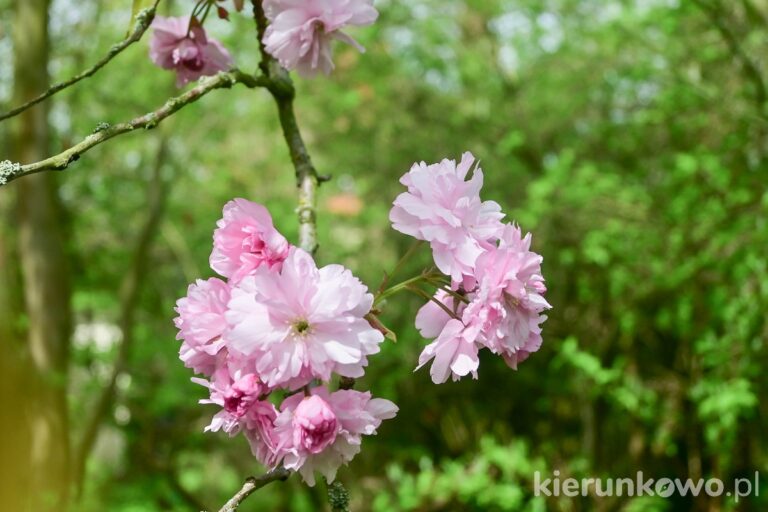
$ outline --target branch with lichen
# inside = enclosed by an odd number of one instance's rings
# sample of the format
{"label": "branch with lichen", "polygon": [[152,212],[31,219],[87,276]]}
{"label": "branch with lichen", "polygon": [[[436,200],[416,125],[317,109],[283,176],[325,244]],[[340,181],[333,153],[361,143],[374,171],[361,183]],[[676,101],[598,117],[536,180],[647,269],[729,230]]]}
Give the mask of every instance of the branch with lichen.
{"label": "branch with lichen", "polygon": [[274,57],[266,51],[263,41],[267,23],[261,0],[252,0],[254,18],[256,23],[261,55],[260,68],[267,87],[276,102],[280,123],[295,171],[298,190],[299,246],[313,255],[317,248],[316,225],[316,191],[320,182],[328,179],[319,176],[311,161],[296,120],[293,105],[295,90],[291,79],[287,71],[283,69]]}
{"label": "branch with lichen", "polygon": [[235,512],[243,501],[255,491],[275,481],[285,481],[290,475],[290,471],[282,467],[278,467],[259,477],[248,477],[242,487],[218,512]]}
{"label": "branch with lichen", "polygon": [[41,161],[27,164],[14,163],[6,160],[0,163],[0,186],[23,176],[49,170],[65,170],[84,153],[96,146],[119,135],[131,132],[138,129],[151,129],[155,127],[161,122],[186,106],[195,102],[213,90],[224,88],[229,88],[236,84],[242,84],[249,88],[266,87],[266,81],[261,77],[255,77],[239,70],[235,69],[200,80],[198,85],[181,95],[170,99],[160,108],[129,121],[111,125],[104,123],[99,124],[93,133],[77,144],[58,154]]}
{"label": "branch with lichen", "polygon": [[0,115],[0,121],[13,117],[59,92],[93,75],[129,46],[139,41],[150,26],[155,16],[157,6],[160,0],[155,0],[154,5],[139,12],[136,16],[136,22],[133,29],[125,39],[111,47],[107,54],[103,57],[91,67],[69,79],[55,84],[41,94],[25,103],[7,112]]}

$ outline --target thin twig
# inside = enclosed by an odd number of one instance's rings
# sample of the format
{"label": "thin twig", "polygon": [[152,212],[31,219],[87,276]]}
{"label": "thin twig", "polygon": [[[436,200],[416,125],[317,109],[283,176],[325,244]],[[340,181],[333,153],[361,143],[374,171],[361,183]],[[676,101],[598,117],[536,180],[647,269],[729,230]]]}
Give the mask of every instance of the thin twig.
{"label": "thin twig", "polygon": [[290,471],[281,466],[259,477],[248,477],[242,487],[218,512],[235,512],[243,501],[255,491],[267,485],[272,482],[280,480],[281,481],[286,480],[290,475]]}
{"label": "thin twig", "polygon": [[259,87],[266,87],[265,80],[234,69],[201,80],[198,85],[181,95],[170,99],[160,108],[129,121],[113,125],[104,124],[97,127],[96,131],[79,143],[60,153],[41,161],[22,165],[7,161],[0,163],[0,186],[26,175],[52,170],[64,170],[84,153],[94,147],[112,138],[141,128],[148,129],[155,128],[159,123],[184,107],[198,100],[213,90],[223,88],[230,88],[235,84],[240,83],[250,88]]}
{"label": "thin twig", "polygon": [[0,115],[0,121],[16,116],[27,109],[43,101],[64,89],[69,87],[84,79],[93,75],[129,46],[141,39],[143,35],[150,26],[155,16],[157,6],[160,0],[155,0],[154,5],[138,13],[135,26],[128,36],[122,41],[112,46],[106,55],[99,60],[96,64],[84,71],[65,81],[57,83],[36,97],[25,103],[7,112]]}
{"label": "thin twig", "polygon": [[299,196],[297,211],[299,219],[299,246],[311,254],[315,253],[317,248],[316,225],[316,190],[321,180],[311,161],[296,120],[293,105],[295,90],[288,72],[279,65],[275,58],[266,51],[263,41],[267,23],[261,0],[252,0],[254,17],[256,24],[262,59],[259,65],[266,83],[266,87],[272,95],[277,105],[280,123],[295,171]]}

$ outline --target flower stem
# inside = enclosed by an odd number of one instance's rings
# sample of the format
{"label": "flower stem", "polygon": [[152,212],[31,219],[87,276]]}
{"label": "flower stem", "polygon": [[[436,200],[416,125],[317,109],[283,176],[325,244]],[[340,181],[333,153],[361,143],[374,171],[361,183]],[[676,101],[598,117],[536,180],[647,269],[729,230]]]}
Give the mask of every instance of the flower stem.
{"label": "flower stem", "polygon": [[425,280],[425,275],[419,275],[396,284],[385,290],[378,292],[374,300],[374,306],[375,306],[388,297],[397,293],[401,291],[406,290],[409,286]]}
{"label": "flower stem", "polygon": [[403,266],[423,243],[421,240],[416,240],[403,255],[396,264],[392,271],[389,273],[385,272],[381,283],[377,291],[377,294],[382,292],[386,287],[390,279],[394,276],[401,270]]}
{"label": "flower stem", "polygon": [[184,37],[189,38],[190,36],[192,27],[194,21],[201,10],[201,5],[204,3],[209,4],[210,0],[198,0],[195,5],[190,16],[186,36]]}
{"label": "flower stem", "polygon": [[203,25],[213,5],[213,2],[209,0],[206,5],[205,10],[201,19],[200,20],[200,24]]}
{"label": "flower stem", "polygon": [[432,295],[429,294],[420,288],[414,285],[411,285],[406,288],[410,291],[428,300],[433,302],[437,305],[452,318],[460,320],[456,312],[453,311],[447,306]]}

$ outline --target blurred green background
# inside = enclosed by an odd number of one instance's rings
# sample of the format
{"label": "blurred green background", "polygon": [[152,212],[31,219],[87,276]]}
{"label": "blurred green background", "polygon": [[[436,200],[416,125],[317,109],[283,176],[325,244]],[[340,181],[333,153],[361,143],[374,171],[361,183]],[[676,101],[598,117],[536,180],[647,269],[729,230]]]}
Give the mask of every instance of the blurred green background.
{"label": "blurred green background", "polygon": [[[427,370],[412,373],[424,342],[412,325],[420,300],[403,295],[388,304],[383,319],[398,335],[397,345],[388,341],[356,387],[397,402],[401,413],[364,442],[362,453],[337,476],[349,488],[354,511],[582,511],[765,510],[768,505],[767,371],[768,248],[768,63],[768,1],[759,0],[380,0],[378,23],[352,32],[368,52],[337,45],[333,76],[297,81],[297,114],[318,172],[334,176],[319,192],[319,263],[342,262],[373,289],[411,241],[390,229],[387,211],[401,187],[396,180],[416,161],[455,158],[468,149],[479,158],[487,179],[483,198],[495,200],[534,237],[534,249],[543,255],[551,305],[541,350],[513,372],[497,357],[482,357],[479,379],[433,386]],[[295,242],[297,229],[293,172],[270,96],[238,86],[209,94],[150,132],[125,135],[88,152],[66,172],[19,180],[0,190],[0,354],[3,510],[40,510],[39,500],[51,502],[57,480],[71,482],[71,510],[127,512],[217,510],[248,475],[262,473],[243,438],[201,432],[216,408],[195,403],[206,395],[177,358],[173,306],[191,280],[213,275],[207,264],[212,231],[226,200],[239,196],[268,205],[279,230]],[[79,140],[102,122],[117,123],[155,109],[174,93],[173,76],[149,63],[146,39],[119,56],[99,74],[49,101],[43,153],[53,154]],[[760,494],[735,504],[733,497],[545,498],[532,493],[535,470],[563,477],[632,476],[639,470],[652,477],[721,478],[729,490],[733,479],[763,471]],[[130,1],[54,0],[50,6],[48,71],[53,82],[70,76],[103,55],[129,25]],[[240,510],[312,511],[327,508],[324,487],[309,489],[296,477],[258,491]],[[20,62],[11,34],[20,2],[0,1],[0,111],[15,105],[20,93],[12,69],[45,69],[45,62]],[[256,69],[259,52],[248,8],[227,22],[211,19],[206,27],[230,49],[239,68]],[[29,142],[25,117],[0,123],[1,160]],[[54,319],[60,338],[31,343],[36,326]],[[178,0],[160,11],[187,14],[194,3]],[[430,257],[424,250],[408,269],[415,273]],[[40,350],[55,354],[40,373]],[[30,296],[48,300],[42,313]],[[13,501],[31,493],[38,502]]]}

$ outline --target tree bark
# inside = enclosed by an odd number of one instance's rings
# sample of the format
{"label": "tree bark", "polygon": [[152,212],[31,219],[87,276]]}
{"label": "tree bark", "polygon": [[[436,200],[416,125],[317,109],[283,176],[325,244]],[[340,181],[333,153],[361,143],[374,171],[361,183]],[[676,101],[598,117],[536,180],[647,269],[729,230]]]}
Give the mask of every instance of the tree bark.
{"label": "tree bark", "polygon": [[0,510],[28,510],[24,497],[28,494],[29,456],[24,447],[30,445],[28,429],[24,428],[26,417],[24,413],[26,399],[22,394],[22,379],[24,374],[23,339],[18,330],[21,306],[16,247],[16,238],[9,226],[14,224],[10,222],[13,203],[11,194],[0,194],[0,349],[4,352],[0,359],[0,403],[2,407],[0,417],[0,495]]}
{"label": "tree bark", "polygon": [[[3,460],[3,465],[18,466],[13,477],[18,486],[2,493],[3,499],[19,505],[13,510],[63,510],[68,502],[69,476],[69,444],[66,394],[71,312],[67,254],[65,248],[61,208],[57,191],[57,177],[53,175],[38,175],[15,184],[17,196],[18,255],[21,271],[26,319],[26,343],[20,346],[18,359],[26,364],[23,370],[14,372],[15,380],[8,385],[10,395],[20,396],[21,408],[15,411],[14,428],[25,430],[27,435],[18,435],[18,444],[12,448],[19,460]],[[14,79],[14,103],[23,103],[46,89],[48,85],[48,16],[49,0],[17,0],[15,7],[13,39],[15,56]],[[46,104],[40,104],[22,113],[12,123],[9,152],[15,161],[34,161],[45,157],[49,149],[49,140]],[[12,510],[3,502],[3,510]]]}

